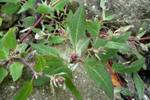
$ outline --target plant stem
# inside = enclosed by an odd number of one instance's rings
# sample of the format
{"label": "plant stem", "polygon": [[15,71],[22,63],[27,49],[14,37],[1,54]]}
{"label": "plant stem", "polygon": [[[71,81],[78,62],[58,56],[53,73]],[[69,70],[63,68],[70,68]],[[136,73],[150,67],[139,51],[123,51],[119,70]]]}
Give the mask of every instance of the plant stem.
{"label": "plant stem", "polygon": [[[41,21],[45,16],[45,14],[43,14],[37,21],[33,26],[34,28],[38,26]],[[18,43],[18,44],[22,43],[22,41],[32,32],[31,28],[20,40]],[[57,1],[53,4],[50,6],[53,7],[62,0],[59,0]]]}
{"label": "plant stem", "polygon": [[103,34],[109,36],[109,33],[106,33],[101,31],[98,33]]}
{"label": "plant stem", "polygon": [[51,75],[45,74],[42,72],[36,72],[34,69],[34,65],[31,64],[27,62],[22,59],[18,58],[16,58],[16,60],[21,62],[28,66],[32,71],[33,71],[34,75],[32,79],[32,82],[36,77],[36,75],[43,76],[47,77],[51,79],[53,76]]}
{"label": "plant stem", "polygon": [[9,62],[9,60],[8,60],[4,63],[3,67],[7,66],[7,65]]}
{"label": "plant stem", "polygon": [[150,37],[142,37],[144,38],[140,38],[140,40],[150,40]]}

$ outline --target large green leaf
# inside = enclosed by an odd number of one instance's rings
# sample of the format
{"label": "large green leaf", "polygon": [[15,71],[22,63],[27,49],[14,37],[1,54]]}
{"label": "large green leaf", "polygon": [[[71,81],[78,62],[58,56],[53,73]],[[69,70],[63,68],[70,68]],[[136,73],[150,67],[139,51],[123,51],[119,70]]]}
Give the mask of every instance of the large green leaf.
{"label": "large green leaf", "polygon": [[22,70],[24,66],[24,64],[20,62],[16,62],[12,64],[11,63],[10,70],[11,74],[14,82],[15,81],[22,75]]}
{"label": "large green leaf", "polygon": [[60,43],[64,41],[66,39],[64,37],[60,36],[55,36],[43,42],[41,42],[42,44],[49,43]]}
{"label": "large green leaf", "polygon": [[45,67],[46,67],[46,62],[43,56],[36,56],[35,63],[36,61],[35,67],[34,65],[34,70],[38,72],[42,72]]}
{"label": "large green leaf", "polygon": [[14,100],[26,100],[28,97],[33,91],[33,86],[31,82],[25,82],[24,86],[20,89],[18,93],[14,98]]}
{"label": "large green leaf", "polygon": [[125,32],[127,33],[123,33],[121,36],[117,37],[113,36],[110,40],[110,41],[122,43],[126,43],[126,42],[131,35],[131,32]]}
{"label": "large green leaf", "polygon": [[2,68],[0,68],[0,84],[2,82],[5,77],[6,77],[8,73],[6,69]]}
{"label": "large green leaf", "polygon": [[33,25],[35,22],[35,17],[27,17],[23,19],[20,20],[26,23],[28,24],[26,25]]}
{"label": "large green leaf", "polygon": [[53,12],[53,8],[47,5],[43,4],[40,4],[39,2],[38,7],[39,5],[38,9],[34,12],[37,12],[43,14],[49,14],[52,10]]}
{"label": "large green leaf", "polygon": [[0,59],[7,60],[8,60],[8,56],[6,52],[5,51],[5,50],[0,49]]}
{"label": "large green leaf", "polygon": [[64,65],[64,61],[63,63],[62,59],[56,57],[50,56],[44,56],[45,62],[46,60],[47,65],[49,68],[60,67]]}
{"label": "large green leaf", "polygon": [[75,86],[70,78],[66,75],[63,75],[61,76],[65,78],[65,83],[68,89],[69,87],[70,90],[74,95],[77,99],[78,100],[82,100],[82,99],[81,95]]}
{"label": "large green leaf", "polygon": [[108,41],[104,39],[100,38],[94,38],[92,44],[92,45],[94,48],[95,49],[99,49],[100,47],[104,47],[107,43]]}
{"label": "large green leaf", "polygon": [[6,2],[11,3],[15,3],[15,4],[19,2],[19,0],[0,0],[0,2]]}
{"label": "large green leaf", "polygon": [[125,67],[125,66],[119,63],[114,62],[112,66],[112,70],[113,70],[118,73],[131,73],[139,71],[143,66],[145,62],[145,59],[143,58],[140,59],[132,63],[129,67]]}
{"label": "large green leaf", "polygon": [[76,52],[78,56],[81,56],[81,54],[85,53],[90,41],[90,38],[86,39],[80,40],[79,41],[76,46]]}
{"label": "large green leaf", "polygon": [[94,22],[88,21],[86,22],[87,24],[87,29],[91,36],[94,37],[99,35],[99,31],[101,26],[101,23],[99,22]]}
{"label": "large green leaf", "polygon": [[121,43],[110,41],[112,42],[108,42],[105,46],[105,47],[113,49],[116,49],[124,51],[130,51],[129,47],[125,44],[127,43]]}
{"label": "large green leaf", "polygon": [[87,73],[95,82],[99,88],[103,89],[111,100],[112,100],[113,96],[113,85],[111,81],[110,73],[107,72],[105,68],[105,67],[106,66],[101,63],[93,59],[89,58],[88,57],[85,61],[85,65],[86,67]]}
{"label": "large green leaf", "polygon": [[102,53],[98,53],[98,55],[102,61],[103,62],[105,63],[107,60],[108,59],[113,59],[113,58],[116,54],[118,51],[118,50],[106,48],[104,48],[104,52]]}
{"label": "large green leaf", "polygon": [[17,12],[20,7],[20,4],[18,3],[16,4],[14,4],[2,5],[2,9],[1,10],[8,14],[12,16],[13,14]]}
{"label": "large green leaf", "polygon": [[[53,8],[54,8],[58,10],[64,11],[64,6],[66,5],[67,1],[65,1],[61,0],[60,2],[56,4]],[[52,5],[53,4],[57,1],[59,0],[51,0]]]}
{"label": "large green leaf", "polygon": [[18,41],[14,38],[13,37],[14,32],[12,28],[10,28],[8,32],[7,32],[5,37],[4,40],[3,46],[9,49],[15,50],[13,49],[15,49],[17,44],[18,44]]}
{"label": "large green leaf", "polygon": [[76,12],[71,22],[68,24],[69,30],[70,34],[69,32],[69,37],[72,44],[74,46],[77,44],[80,38],[85,38],[85,32],[86,26],[85,22],[86,24],[85,20],[84,7],[84,6],[82,3]]}
{"label": "large green leaf", "polygon": [[133,77],[137,91],[138,91],[139,100],[143,100],[142,99],[144,95],[144,92],[145,88],[144,87],[144,83],[141,79],[139,75],[136,73],[135,74],[134,72]]}
{"label": "large green leaf", "polygon": [[37,0],[28,0],[21,8],[18,12],[19,14],[29,9],[30,7],[30,9],[34,9],[35,7],[35,1]]}
{"label": "large green leaf", "polygon": [[60,52],[56,49],[49,46],[39,44],[35,44],[31,43],[30,44],[39,54],[43,55],[47,55],[58,56]]}

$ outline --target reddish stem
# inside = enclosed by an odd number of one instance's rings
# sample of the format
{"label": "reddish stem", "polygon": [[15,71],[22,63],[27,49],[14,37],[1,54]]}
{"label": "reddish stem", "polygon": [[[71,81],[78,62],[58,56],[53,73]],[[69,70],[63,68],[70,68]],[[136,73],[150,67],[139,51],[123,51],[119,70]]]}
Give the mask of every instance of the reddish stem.
{"label": "reddish stem", "polygon": [[8,60],[4,63],[3,67],[7,66],[7,65],[9,62],[9,60]]}
{"label": "reddish stem", "polygon": [[[16,58],[16,60],[21,62],[28,66],[29,66],[29,67],[33,72],[35,77],[36,77],[36,75],[44,76],[50,78],[53,76],[51,75],[45,74],[41,72],[36,72],[34,69],[34,65],[31,64],[27,62],[22,59],[18,58]],[[33,76],[32,82],[35,78],[34,77]]]}
{"label": "reddish stem", "polygon": [[150,40],[150,37],[143,37],[141,38],[139,39],[141,40]]}
{"label": "reddish stem", "polygon": [[109,33],[106,33],[101,31],[98,33],[103,34],[109,36]]}
{"label": "reddish stem", "polygon": [[[18,43],[18,44],[22,43],[22,41],[32,32],[31,28],[20,40]],[[38,24],[39,26],[39,24],[41,21],[45,16],[45,14],[43,14],[33,26],[35,28]],[[53,7],[62,0],[59,0],[57,1],[53,4],[50,6]]]}

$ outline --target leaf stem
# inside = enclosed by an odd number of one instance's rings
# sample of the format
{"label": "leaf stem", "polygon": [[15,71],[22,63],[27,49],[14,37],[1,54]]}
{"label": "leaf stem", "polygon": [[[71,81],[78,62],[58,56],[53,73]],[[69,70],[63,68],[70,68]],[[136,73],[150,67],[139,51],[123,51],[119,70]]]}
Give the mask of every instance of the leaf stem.
{"label": "leaf stem", "polygon": [[[43,14],[37,21],[33,26],[34,28],[38,26],[41,21],[45,16],[45,14]],[[18,44],[22,43],[22,41],[32,32],[31,28],[20,40],[18,43]],[[57,1],[53,4],[50,6],[53,7],[62,0],[59,0]]]}

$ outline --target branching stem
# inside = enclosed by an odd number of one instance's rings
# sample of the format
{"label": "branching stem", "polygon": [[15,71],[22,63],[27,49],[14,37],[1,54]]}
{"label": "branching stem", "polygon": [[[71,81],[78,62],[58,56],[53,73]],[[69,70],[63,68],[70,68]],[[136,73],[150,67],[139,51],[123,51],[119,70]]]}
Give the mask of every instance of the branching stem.
{"label": "branching stem", "polygon": [[[45,16],[45,14],[43,14],[37,21],[33,26],[34,28],[38,26],[41,21]],[[18,43],[18,44],[22,43],[22,41],[32,32],[31,28],[20,40]],[[53,4],[50,6],[53,7],[62,0],[59,0],[57,1]]]}
{"label": "branching stem", "polygon": [[45,74],[42,72],[36,72],[34,69],[34,64],[31,64],[27,62],[22,59],[18,58],[16,58],[16,60],[23,63],[29,67],[33,72],[34,74],[32,79],[32,83],[33,81],[36,77],[39,77],[36,75],[43,76],[47,77],[51,79],[53,76],[51,75]]}

